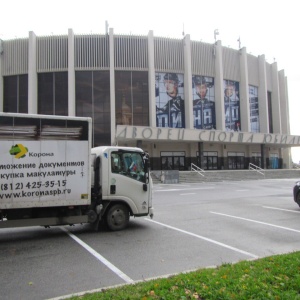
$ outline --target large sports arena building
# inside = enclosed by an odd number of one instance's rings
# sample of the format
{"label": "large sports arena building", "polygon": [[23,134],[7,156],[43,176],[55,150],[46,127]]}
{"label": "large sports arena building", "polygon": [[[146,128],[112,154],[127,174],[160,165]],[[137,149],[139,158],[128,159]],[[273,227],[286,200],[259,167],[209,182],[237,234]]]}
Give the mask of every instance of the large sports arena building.
{"label": "large sports arena building", "polygon": [[263,54],[257,57],[247,53],[245,47],[238,50],[222,47],[221,41],[211,44],[191,40],[189,34],[180,39],[155,37],[151,30],[147,36],[117,35],[111,27],[106,34],[75,35],[71,28],[65,36],[37,36],[30,31],[28,38],[0,41],[0,111],[20,113],[93,117],[93,146],[106,145],[124,145],[141,147],[150,153],[152,170],[176,169],[188,170],[193,163],[206,170],[235,169],[245,169],[252,163],[262,168],[291,168],[290,147],[300,145],[300,136],[290,136],[287,81],[283,70],[277,70],[277,63],[267,63]]}

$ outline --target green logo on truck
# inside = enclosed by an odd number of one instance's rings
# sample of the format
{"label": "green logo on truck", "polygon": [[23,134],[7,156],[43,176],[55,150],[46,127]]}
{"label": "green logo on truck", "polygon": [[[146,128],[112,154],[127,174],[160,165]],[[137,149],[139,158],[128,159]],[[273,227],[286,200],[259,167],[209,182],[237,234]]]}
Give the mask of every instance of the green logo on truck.
{"label": "green logo on truck", "polygon": [[23,158],[25,157],[27,152],[28,152],[28,148],[23,146],[22,144],[17,144],[13,146],[12,146],[9,152],[10,152],[10,154],[15,156],[15,158],[20,159],[18,158]]}

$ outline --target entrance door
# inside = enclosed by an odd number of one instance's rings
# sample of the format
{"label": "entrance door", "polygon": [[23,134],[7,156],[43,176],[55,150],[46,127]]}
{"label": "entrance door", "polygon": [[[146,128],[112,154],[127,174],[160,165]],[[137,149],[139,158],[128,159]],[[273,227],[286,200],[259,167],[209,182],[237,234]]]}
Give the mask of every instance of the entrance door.
{"label": "entrance door", "polygon": [[[203,164],[201,167],[202,169],[207,170],[217,170],[218,166],[218,153],[215,151],[207,151],[203,152]],[[200,166],[199,152],[197,150],[197,156],[198,166]]]}
{"label": "entrance door", "polygon": [[217,169],[218,161],[218,157],[212,156],[204,156],[203,159],[203,169],[206,170],[215,170]]}
{"label": "entrance door", "polygon": [[184,170],[184,164],[185,166],[184,162],[185,158],[184,156],[174,156],[173,158],[173,162],[174,170]]}
{"label": "entrance door", "polygon": [[244,169],[245,167],[245,160],[244,153],[232,152],[228,152],[228,169]]}
{"label": "entrance door", "polygon": [[251,163],[261,168],[262,166],[261,153],[257,152],[252,152]]}
{"label": "entrance door", "polygon": [[184,170],[185,168],[185,152],[161,152],[161,169],[164,170]]}
{"label": "entrance door", "polygon": [[270,154],[270,168],[273,169],[278,169],[279,167],[279,161],[278,154]]}

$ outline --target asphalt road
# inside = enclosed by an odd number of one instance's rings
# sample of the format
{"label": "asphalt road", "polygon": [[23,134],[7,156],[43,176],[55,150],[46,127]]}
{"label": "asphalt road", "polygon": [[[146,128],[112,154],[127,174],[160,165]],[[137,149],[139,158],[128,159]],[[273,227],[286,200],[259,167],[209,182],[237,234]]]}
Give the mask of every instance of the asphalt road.
{"label": "asphalt road", "polygon": [[64,296],[148,279],[201,268],[296,251],[300,251],[300,209],[292,199],[292,188],[296,179],[271,180],[169,185],[154,185],[153,202],[155,210],[154,219],[146,218],[131,219],[129,227],[125,231],[115,232],[101,231],[96,233],[87,225],[78,225],[71,227],[55,227],[48,229],[38,227],[0,230],[0,300],[22,299],[26,300],[64,298]]}

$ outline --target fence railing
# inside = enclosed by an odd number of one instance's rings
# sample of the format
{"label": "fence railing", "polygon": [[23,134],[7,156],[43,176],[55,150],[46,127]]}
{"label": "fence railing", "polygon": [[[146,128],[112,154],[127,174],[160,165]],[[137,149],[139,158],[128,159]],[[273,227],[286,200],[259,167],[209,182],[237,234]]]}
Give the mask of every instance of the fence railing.
{"label": "fence railing", "polygon": [[200,175],[204,177],[205,175],[203,174],[205,171],[196,165],[192,163],[191,164],[191,171],[195,171],[196,172]]}
{"label": "fence railing", "polygon": [[265,174],[264,169],[261,168],[251,163],[249,163],[249,170],[253,170],[259,173],[264,176],[265,176]]}

